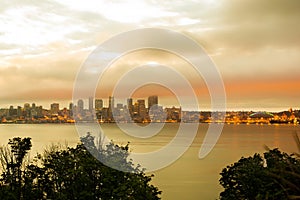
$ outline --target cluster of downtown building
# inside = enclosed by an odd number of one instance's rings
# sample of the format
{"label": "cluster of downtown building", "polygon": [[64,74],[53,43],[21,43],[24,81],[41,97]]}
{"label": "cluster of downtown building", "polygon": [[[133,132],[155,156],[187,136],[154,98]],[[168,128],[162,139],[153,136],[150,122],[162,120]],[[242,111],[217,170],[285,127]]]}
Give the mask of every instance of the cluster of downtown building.
{"label": "cluster of downtown building", "polygon": [[23,107],[19,106],[0,109],[0,123],[63,123],[86,122],[97,121],[101,123],[112,123],[116,122],[125,123],[176,122],[183,122],[218,123],[239,124],[261,124],[280,123],[299,124],[300,120],[300,110],[288,109],[290,110],[275,113],[246,111],[232,111],[226,112],[225,119],[222,117],[224,113],[219,112],[215,112],[213,116],[210,111],[184,111],[179,107],[175,107],[165,108],[158,104],[158,96],[148,96],[147,106],[145,99],[139,99],[134,102],[133,98],[128,98],[126,105],[119,103],[115,103],[114,97],[109,97],[107,107],[105,107],[102,99],[89,98],[87,109],[84,105],[84,101],[80,99],[75,103],[70,103],[68,108],[60,109],[59,103],[53,103],[50,105],[50,109],[45,109],[41,106],[36,106],[35,102],[31,104],[25,103]]}
{"label": "cluster of downtown building", "polygon": [[110,123],[118,122],[129,123],[135,122],[136,123],[162,122],[180,122],[181,118],[181,108],[171,107],[173,108],[164,108],[158,104],[158,96],[149,96],[148,99],[147,106],[145,99],[139,99],[134,102],[132,98],[127,98],[127,102],[126,106],[121,103],[115,103],[114,97],[109,97],[108,102],[108,107],[104,107],[103,100],[101,99],[97,99],[89,98],[88,103],[88,108],[86,111],[84,108],[84,104],[83,100],[78,100],[77,105],[72,105],[72,108],[69,109],[73,111],[72,113],[74,120],[79,121],[86,121],[97,120],[101,123],[105,122]]}
{"label": "cluster of downtown building", "polygon": [[[50,109],[45,109],[41,106],[38,106],[34,103],[30,104],[25,102],[24,107],[18,106],[16,108],[12,106],[0,109],[0,123],[73,123],[76,121],[88,122],[97,120],[102,123],[107,123],[122,122],[127,123],[134,122],[138,123],[161,122],[180,122],[182,117],[181,107],[164,108],[158,104],[158,96],[149,96],[148,98],[147,107],[145,99],[138,99],[135,103],[132,98],[127,98],[127,104],[115,103],[114,97],[109,97],[108,107],[104,107],[103,99],[88,98],[88,108],[85,108],[84,102],[81,98],[75,103],[70,103],[68,108],[60,109],[59,103],[53,103],[50,105]],[[195,119],[199,119],[199,116],[195,116]],[[191,120],[194,117],[188,116]]]}

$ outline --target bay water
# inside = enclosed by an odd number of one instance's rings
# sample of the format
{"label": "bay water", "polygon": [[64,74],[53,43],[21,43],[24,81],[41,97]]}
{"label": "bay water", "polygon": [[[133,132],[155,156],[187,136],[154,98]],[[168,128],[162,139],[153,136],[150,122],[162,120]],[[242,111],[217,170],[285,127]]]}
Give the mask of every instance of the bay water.
{"label": "bay water", "polygon": [[[199,124],[197,134],[192,143],[184,154],[172,164],[149,174],[155,174],[152,183],[162,190],[162,199],[171,200],[183,199],[187,200],[202,199],[217,199],[222,188],[219,184],[220,175],[219,174],[223,168],[237,161],[242,157],[247,157],[257,153],[261,153],[265,152],[265,146],[272,148],[277,148],[288,153],[292,153],[297,151],[297,147],[292,135],[296,132],[300,135],[300,125],[251,125],[241,124],[237,125],[229,124],[224,125],[222,133],[217,143],[209,154],[203,160],[197,157],[209,124]],[[80,141],[76,128],[74,124],[0,124],[0,144],[7,144],[9,138],[18,137],[31,137],[33,145],[30,156],[32,159],[37,152],[41,153],[49,145],[59,143],[63,145],[74,146]],[[166,123],[158,134],[150,138],[138,138],[127,135],[115,124],[100,124],[105,135],[106,135],[116,143],[125,145],[130,141],[130,152],[150,152],[158,150],[166,145],[175,137],[178,130],[179,124],[175,123]],[[187,129],[186,137],[191,137]]]}

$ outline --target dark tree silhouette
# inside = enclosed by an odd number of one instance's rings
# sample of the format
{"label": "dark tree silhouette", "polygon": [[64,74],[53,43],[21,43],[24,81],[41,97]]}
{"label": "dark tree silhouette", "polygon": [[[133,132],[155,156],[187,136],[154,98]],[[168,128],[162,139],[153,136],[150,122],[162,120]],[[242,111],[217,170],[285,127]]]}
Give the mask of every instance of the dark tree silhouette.
{"label": "dark tree silhouette", "polygon": [[[127,161],[128,153],[128,144],[125,146],[119,146],[111,143],[105,148],[98,148],[94,142],[94,137],[89,134],[82,138],[82,142],[73,148],[69,147],[64,149],[54,148],[47,151],[42,155],[38,154],[35,159],[35,162],[27,165],[24,171],[22,171],[22,178],[15,181],[20,185],[19,195],[15,195],[15,190],[9,189],[10,185],[16,183],[5,181],[5,172],[3,172],[0,187],[0,199],[60,199],[142,199],[156,200],[160,198],[161,191],[156,187],[150,184],[152,176],[146,176],[143,171],[133,165],[132,161]],[[94,151],[98,153],[98,156],[102,156],[104,160],[110,158],[115,162],[123,163],[124,167],[134,173],[122,172],[108,167],[97,160],[89,151]],[[23,151],[15,151],[21,156],[25,155],[28,150],[26,145],[19,145]],[[12,152],[19,148],[12,147]],[[16,156],[16,161],[20,158]],[[24,150],[25,154],[21,154]]]}
{"label": "dark tree silhouette", "polygon": [[[8,143],[10,147],[10,152],[9,154],[8,147],[1,147],[0,155],[1,157],[1,161],[2,165],[5,170],[2,174],[2,178],[0,179],[4,187],[1,188],[1,190],[4,190],[4,195],[2,198],[0,194],[1,199],[9,197],[11,199],[18,198],[16,199],[21,199],[22,191],[21,193],[22,185],[22,179],[23,173],[22,166],[24,162],[24,159],[26,155],[31,148],[32,147],[31,140],[29,137],[25,138],[16,137],[16,138],[11,139],[10,138]],[[9,191],[10,191],[10,194],[5,194]]]}
{"label": "dark tree silhouette", "polygon": [[222,170],[221,175],[220,184],[224,187],[224,191],[220,195],[220,199],[287,199],[300,199],[300,162],[298,158],[293,155],[289,155],[281,152],[277,148],[264,153],[263,157],[257,153],[252,157],[242,158],[237,162],[232,165],[228,166]]}

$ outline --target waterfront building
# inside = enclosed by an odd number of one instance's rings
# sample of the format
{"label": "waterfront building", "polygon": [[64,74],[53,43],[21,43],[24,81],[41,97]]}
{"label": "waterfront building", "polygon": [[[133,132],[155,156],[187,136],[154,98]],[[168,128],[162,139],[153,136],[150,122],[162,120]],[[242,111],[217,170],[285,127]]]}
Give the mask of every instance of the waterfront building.
{"label": "waterfront building", "polygon": [[95,110],[98,111],[102,109],[103,107],[103,100],[101,99],[95,99]]}
{"label": "waterfront building", "polygon": [[158,104],[158,96],[154,95],[153,96],[149,96],[148,99],[148,108],[150,111],[151,107],[159,105]]}
{"label": "waterfront building", "polygon": [[145,101],[144,99],[141,99],[137,100],[137,105],[138,109],[137,112],[138,110],[138,115],[142,121],[146,119],[147,113],[146,107],[145,105]]}
{"label": "waterfront building", "polygon": [[73,102],[72,104],[71,102],[69,105],[69,116],[73,116],[74,106]]}
{"label": "waterfront building", "polygon": [[24,106],[24,111],[23,115],[26,117],[29,117],[30,115],[30,104],[29,103],[25,103]]}
{"label": "waterfront building", "polygon": [[94,108],[93,101],[94,101],[93,97],[89,97],[89,112],[92,112]]}
{"label": "waterfront building", "polygon": [[53,115],[58,114],[59,110],[59,104],[57,103],[52,103],[50,106],[50,113]]}
{"label": "waterfront building", "polygon": [[114,121],[113,117],[114,105],[114,97],[110,96],[109,96],[109,101],[108,112],[108,116],[109,120],[108,118],[109,121]]}
{"label": "waterfront building", "polygon": [[83,114],[84,108],[84,103],[82,99],[79,99],[77,103],[77,110],[78,114]]}
{"label": "waterfront building", "polygon": [[109,97],[109,108],[112,109],[114,108],[114,97],[110,96]]}
{"label": "waterfront building", "polygon": [[[167,115],[167,121],[174,122],[172,121],[176,122],[180,122],[181,118],[181,107],[179,108],[177,108],[173,106],[172,108],[165,108],[165,111]],[[192,119],[188,111],[187,114],[183,117],[186,119],[188,119],[187,122]],[[195,120],[199,120],[199,117],[198,115],[198,119]]]}
{"label": "waterfront building", "polygon": [[22,108],[23,107],[19,106],[17,108],[17,117],[21,117],[23,113],[22,112]]}

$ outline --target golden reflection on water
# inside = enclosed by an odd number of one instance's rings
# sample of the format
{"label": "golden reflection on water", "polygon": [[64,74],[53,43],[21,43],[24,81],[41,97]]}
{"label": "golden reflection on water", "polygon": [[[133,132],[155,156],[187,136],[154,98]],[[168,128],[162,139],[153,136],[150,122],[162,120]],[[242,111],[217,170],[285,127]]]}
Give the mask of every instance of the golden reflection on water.
{"label": "golden reflection on water", "polygon": [[[248,125],[244,124],[236,125],[225,125],[221,136],[217,144],[208,156],[201,160],[198,157],[199,150],[208,127],[208,124],[200,124],[197,135],[193,143],[180,159],[169,166],[155,172],[153,183],[163,191],[163,199],[171,200],[176,199],[216,199],[222,189],[219,185],[218,181],[220,177],[219,174],[224,167],[235,162],[242,156],[246,157],[258,153],[262,153],[265,151],[264,144],[270,148],[280,148],[280,150],[290,153],[297,151],[296,145],[293,139],[293,134],[296,130],[300,135],[300,126],[290,125]],[[9,138],[16,137],[32,137],[33,147],[31,157],[33,157],[37,151],[41,152],[46,146],[52,143],[67,143],[71,146],[75,145],[80,141],[74,125],[57,125],[59,124],[31,125],[26,124],[24,125],[0,125],[1,144],[7,144]],[[105,133],[117,143],[125,144],[130,141],[130,147],[133,152],[150,152],[159,149],[168,143],[175,135],[178,128],[178,124],[166,124],[160,133],[151,138],[145,139],[140,139],[129,136],[125,134],[114,124],[103,124],[102,127]]]}

